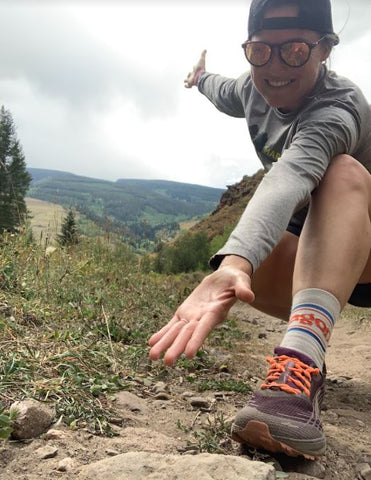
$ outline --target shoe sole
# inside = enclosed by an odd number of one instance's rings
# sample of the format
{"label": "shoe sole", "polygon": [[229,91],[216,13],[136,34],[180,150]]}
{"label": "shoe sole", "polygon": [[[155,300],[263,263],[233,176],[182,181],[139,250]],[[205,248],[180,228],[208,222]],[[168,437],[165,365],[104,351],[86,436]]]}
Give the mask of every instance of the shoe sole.
{"label": "shoe sole", "polygon": [[247,444],[256,448],[261,448],[274,453],[283,453],[289,456],[294,457],[302,456],[310,460],[318,460],[322,454],[316,455],[301,452],[284,443],[273,438],[270,433],[268,425],[262,422],[250,420],[244,428],[240,430],[232,432],[232,439],[240,443]]}

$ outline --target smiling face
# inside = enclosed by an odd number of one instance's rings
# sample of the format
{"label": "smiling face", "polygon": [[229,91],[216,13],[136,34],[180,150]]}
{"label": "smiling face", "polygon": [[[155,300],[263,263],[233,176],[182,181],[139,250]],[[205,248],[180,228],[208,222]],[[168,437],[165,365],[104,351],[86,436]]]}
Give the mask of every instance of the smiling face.
{"label": "smiling face", "polygon": [[[278,54],[277,49],[274,50],[271,60],[265,65],[261,67],[251,67],[251,73],[254,84],[257,89],[265,99],[268,104],[285,111],[291,111],[299,108],[313,89],[318,77],[321,67],[322,62],[326,60],[329,54],[329,50],[326,46],[326,42],[322,42],[311,51],[311,55],[307,63],[301,67],[291,67],[282,62]],[[300,39],[309,43],[314,43],[321,38],[320,33],[311,30],[293,29],[285,30],[262,30],[254,35],[250,40],[266,42],[275,45],[291,40],[296,40]],[[298,15],[298,8],[294,5],[288,5],[268,9],[265,15],[266,18],[271,17],[294,17]]]}

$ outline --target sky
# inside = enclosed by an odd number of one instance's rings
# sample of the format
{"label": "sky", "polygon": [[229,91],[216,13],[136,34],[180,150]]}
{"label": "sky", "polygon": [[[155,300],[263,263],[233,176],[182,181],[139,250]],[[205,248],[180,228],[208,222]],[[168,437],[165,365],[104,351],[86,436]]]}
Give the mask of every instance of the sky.
{"label": "sky", "polygon": [[[232,118],[220,113],[196,88],[184,89],[184,79],[197,61],[202,50],[207,49],[207,70],[234,78],[249,69],[240,45],[246,39],[249,0],[135,0],[0,0],[0,105],[11,111],[28,167],[55,169],[106,180],[122,178],[162,179],[224,188],[257,171],[260,165],[250,141],[245,120]],[[358,83],[371,104],[371,29],[368,22],[371,17],[371,0],[333,0],[334,28],[340,33],[341,41],[332,54],[330,68]]]}

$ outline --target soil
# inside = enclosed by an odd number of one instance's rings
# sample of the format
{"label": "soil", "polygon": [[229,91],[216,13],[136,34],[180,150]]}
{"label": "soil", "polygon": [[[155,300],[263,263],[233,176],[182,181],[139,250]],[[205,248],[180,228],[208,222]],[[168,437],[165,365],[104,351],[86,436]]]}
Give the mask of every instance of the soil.
{"label": "soil", "polygon": [[[114,455],[131,451],[141,451],[167,453],[198,454],[200,443],[195,442],[190,446],[189,441],[196,438],[189,435],[181,425],[201,431],[202,426],[223,414],[225,419],[231,419],[246,402],[249,396],[234,392],[217,392],[211,390],[199,393],[188,380],[175,374],[172,380],[165,380],[166,384],[162,390],[156,383],[159,379],[139,378],[134,393],[138,398],[138,408],[124,409],[117,399],[117,418],[112,420],[117,436],[110,438],[93,435],[85,430],[73,431],[62,425],[52,427],[58,431],[43,437],[23,442],[8,441],[0,445],[0,479],[15,480],[39,480],[61,477],[69,480],[77,478],[78,467]],[[277,478],[297,479],[322,478],[329,480],[351,480],[362,479],[360,472],[371,460],[371,353],[370,349],[371,329],[370,310],[348,308],[337,323],[327,355],[327,392],[322,417],[327,440],[327,453],[318,463],[281,456],[273,458],[265,453],[246,449],[226,439],[224,446],[227,454],[244,455],[250,458],[273,462],[278,468],[290,473],[286,476],[281,472]],[[255,383],[266,374],[265,356],[271,354],[273,347],[277,345],[286,327],[284,322],[261,314],[247,305],[237,304],[230,313],[237,321],[244,338],[235,339],[232,348],[219,347],[212,352],[219,367],[219,378],[227,378],[233,374],[233,378]],[[202,408],[191,406],[190,396],[203,398],[209,403]],[[304,476],[294,472],[305,472]]]}

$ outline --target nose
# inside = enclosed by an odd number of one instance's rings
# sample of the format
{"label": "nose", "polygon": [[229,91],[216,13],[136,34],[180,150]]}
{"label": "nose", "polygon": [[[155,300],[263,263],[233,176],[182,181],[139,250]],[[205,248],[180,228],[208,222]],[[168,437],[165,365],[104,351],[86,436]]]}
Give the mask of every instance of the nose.
{"label": "nose", "polygon": [[264,66],[270,69],[274,70],[274,72],[280,72],[280,70],[286,71],[290,68],[281,58],[279,52],[279,46],[272,46],[272,51],[270,61]]}
{"label": "nose", "polygon": [[281,66],[286,64],[281,60],[279,52],[279,46],[272,46],[272,52],[270,60],[271,61],[267,62],[273,66],[277,66],[277,65]]}

